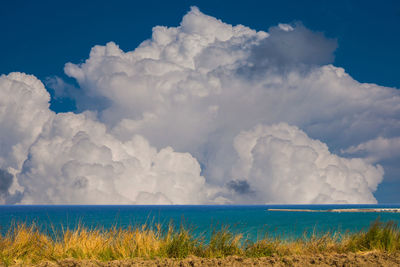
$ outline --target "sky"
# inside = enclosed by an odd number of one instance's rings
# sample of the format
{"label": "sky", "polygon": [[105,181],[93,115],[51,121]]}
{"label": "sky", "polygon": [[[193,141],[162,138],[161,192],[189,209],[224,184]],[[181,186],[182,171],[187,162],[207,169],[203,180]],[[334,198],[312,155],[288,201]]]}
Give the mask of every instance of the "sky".
{"label": "sky", "polygon": [[398,1],[154,1],[16,1],[3,1],[0,11],[0,23],[3,27],[0,49],[0,203],[11,204],[245,204],[281,203],[400,203],[400,74],[400,52],[400,5]]}

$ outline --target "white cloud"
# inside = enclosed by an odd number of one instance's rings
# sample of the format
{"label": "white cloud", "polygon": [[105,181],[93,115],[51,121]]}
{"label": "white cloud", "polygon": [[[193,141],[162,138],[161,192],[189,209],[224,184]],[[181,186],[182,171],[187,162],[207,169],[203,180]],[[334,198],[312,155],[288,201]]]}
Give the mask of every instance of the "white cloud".
{"label": "white cloud", "polygon": [[13,167],[11,168],[19,169],[26,157],[26,154],[29,147],[40,133],[43,125],[53,114],[49,109],[49,103],[50,97],[48,93],[41,82],[33,76],[20,73],[11,73],[10,75],[0,75],[0,137],[0,168]]}
{"label": "white cloud", "polygon": [[[343,159],[329,152],[327,146],[334,152],[379,138],[396,138],[400,136],[400,96],[397,90],[372,84],[362,84],[351,78],[343,69],[331,65],[337,43],[299,24],[280,24],[267,30],[258,32],[242,25],[233,26],[201,13],[197,8],[192,8],[178,27],[154,26],[152,38],[145,41],[133,51],[124,52],[114,43],[93,47],[87,60],[82,64],[66,63],[64,72],[77,81],[80,88],[73,87],[56,78],[48,82],[62,98],[71,94],[82,114],[53,114],[48,108],[49,96],[40,81],[31,76],[14,74],[0,77],[0,97],[2,134],[0,144],[6,148],[0,152],[0,168],[18,177],[10,187],[6,176],[4,182],[8,187],[9,202],[12,192],[24,191],[22,203],[172,203],[177,204],[200,203],[227,203],[252,202],[252,196],[257,196],[257,202],[375,202],[372,194],[382,177],[382,170],[362,159]],[[275,147],[283,137],[274,131],[271,143],[261,143],[255,146],[253,151],[237,155],[234,144],[235,137],[257,132],[253,128],[258,124],[266,125],[255,140],[266,142],[264,130],[286,127],[295,134],[283,143],[290,155],[304,154],[304,158],[284,158]],[[276,197],[256,171],[278,173],[270,179],[289,192]],[[293,188],[285,187],[290,177],[281,172],[286,163],[297,168],[298,179]],[[249,154],[255,159],[248,172],[238,167]],[[277,160],[276,170],[262,168],[271,159]],[[329,159],[330,168],[315,160],[315,156]],[[24,89],[37,91],[38,97],[25,97]],[[340,183],[331,185],[332,175],[337,175]],[[262,148],[271,146],[273,152],[264,153]],[[295,193],[304,191],[304,197],[295,198]],[[302,146],[295,140],[303,135]],[[296,126],[304,132],[285,124],[276,124],[281,122]],[[311,166],[309,173],[300,169]],[[232,168],[244,174],[232,173]],[[306,191],[315,185],[313,192]]]}
{"label": "white cloud", "polygon": [[400,155],[400,137],[386,138],[380,136],[375,139],[359,144],[355,146],[352,146],[342,151],[342,153],[361,155],[366,158],[369,162],[374,163],[387,159],[399,157]]}
{"label": "white cloud", "polygon": [[190,204],[207,202],[207,192],[204,179],[200,174],[200,167],[198,163],[190,154],[174,152],[172,148],[168,147],[158,151],[149,145],[147,141],[141,136],[132,136],[128,142],[121,142],[106,132],[106,127],[102,124],[92,120],[92,114],[83,114],[77,115],[69,113],[58,115],[46,124],[44,130],[30,149],[27,159],[24,164],[22,172],[18,176],[20,185],[25,188],[23,204],[54,203],[95,204],[175,204],[179,203]]}
{"label": "white cloud", "polygon": [[383,178],[383,170],[381,166],[372,166],[361,159],[346,159],[330,153],[327,146],[319,141],[311,139],[302,131],[295,127],[283,123],[270,126],[260,125],[251,130],[240,133],[235,139],[235,148],[240,157],[232,172],[232,176],[241,179],[242,183],[247,185],[249,193],[235,194],[236,198],[240,199],[241,195],[249,201],[263,203],[376,203],[373,193]]}
{"label": "white cloud", "polygon": [[27,75],[22,73],[11,73],[8,75],[1,75],[0,78],[0,203],[9,203],[8,199],[14,201],[18,200],[18,192],[15,192],[20,188],[17,181],[14,176],[20,169],[26,157],[28,149],[42,130],[43,124],[54,114],[49,109],[49,103],[50,97],[43,85],[38,79],[31,75]]}
{"label": "white cloud", "polygon": [[397,90],[370,84],[361,84],[350,77],[343,69],[327,64],[332,62],[336,41],[325,38],[321,33],[312,32],[300,24],[293,25],[293,30],[287,31],[280,26],[270,28],[268,33],[255,31],[241,25],[232,26],[205,15],[195,8],[184,17],[179,27],[154,27],[152,39],[145,41],[135,51],[124,52],[114,43],[94,47],[85,63],[78,65],[68,63],[65,67],[66,73],[77,80],[83,91],[90,96],[108,99],[108,107],[99,110],[99,119],[107,125],[119,139],[123,140],[132,133],[139,133],[147,138],[159,148],[170,145],[179,151],[190,152],[202,163],[207,182],[223,187],[230,176],[229,170],[235,161],[232,143],[234,138],[240,131],[249,129],[260,123],[265,124],[284,122],[298,126],[314,138],[322,140],[336,151],[356,143],[367,141],[383,133],[396,136],[400,134],[400,97]]}
{"label": "white cloud", "polygon": [[288,24],[279,23],[278,26],[279,28],[285,31],[292,31],[294,30],[292,26]]}

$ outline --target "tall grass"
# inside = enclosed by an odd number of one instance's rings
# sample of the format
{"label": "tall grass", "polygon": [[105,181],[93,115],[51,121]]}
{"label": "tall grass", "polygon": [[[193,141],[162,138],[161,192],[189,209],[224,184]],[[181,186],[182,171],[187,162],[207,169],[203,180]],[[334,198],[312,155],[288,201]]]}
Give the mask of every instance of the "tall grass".
{"label": "tall grass", "polygon": [[0,236],[0,262],[6,265],[17,264],[33,264],[43,261],[55,261],[66,258],[85,259],[91,259],[106,261],[139,257],[146,258],[184,258],[191,255],[210,258],[234,255],[246,257],[262,257],[274,255],[306,254],[340,252],[351,252],[377,250],[391,253],[400,250],[400,231],[396,224],[392,222],[384,223],[378,220],[373,222],[368,230],[352,234],[335,234],[327,233],[320,235],[314,233],[309,237],[305,237],[290,241],[277,238],[266,237],[255,242],[244,240],[242,234],[235,234],[226,227],[213,231],[208,241],[204,237],[194,237],[193,232],[183,227],[177,229],[171,224],[165,229],[158,225],[151,227],[145,225],[140,227],[132,227],[125,229],[114,227],[110,229],[90,229],[80,226],[73,230],[63,229],[57,234],[42,233],[36,225],[17,224],[12,226],[6,235]]}
{"label": "tall grass", "polygon": [[398,251],[400,250],[400,232],[398,226],[392,221],[385,223],[378,220],[373,222],[367,232],[361,232],[355,235],[351,235],[347,240],[346,245],[346,250],[354,251],[358,251],[379,250],[391,252]]}

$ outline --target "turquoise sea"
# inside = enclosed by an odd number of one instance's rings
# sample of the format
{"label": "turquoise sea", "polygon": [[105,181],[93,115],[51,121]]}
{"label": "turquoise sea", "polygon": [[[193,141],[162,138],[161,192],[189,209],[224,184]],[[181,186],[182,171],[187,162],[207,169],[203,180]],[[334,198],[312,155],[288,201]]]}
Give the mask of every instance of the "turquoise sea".
{"label": "turquoise sea", "polygon": [[62,227],[73,229],[79,224],[89,227],[100,227],[105,229],[115,226],[121,227],[136,226],[146,224],[150,226],[159,223],[166,227],[171,222],[178,227],[182,224],[193,231],[195,235],[203,235],[207,237],[213,230],[217,230],[224,226],[228,226],[233,232],[244,233],[246,238],[254,240],[262,238],[267,234],[271,236],[278,236],[284,238],[296,238],[312,232],[322,233],[328,231],[355,232],[368,228],[371,222],[378,218],[382,221],[392,220],[399,224],[400,220],[400,213],[358,213],[347,212],[343,213],[266,211],[270,208],[295,209],[318,209],[367,208],[400,208],[400,204],[395,205],[262,205],[240,206],[206,206],[202,205],[196,206],[84,206],[61,206],[57,205],[47,206],[0,206],[0,233],[5,234],[13,223],[20,222],[30,224],[34,222],[44,231],[54,231]]}

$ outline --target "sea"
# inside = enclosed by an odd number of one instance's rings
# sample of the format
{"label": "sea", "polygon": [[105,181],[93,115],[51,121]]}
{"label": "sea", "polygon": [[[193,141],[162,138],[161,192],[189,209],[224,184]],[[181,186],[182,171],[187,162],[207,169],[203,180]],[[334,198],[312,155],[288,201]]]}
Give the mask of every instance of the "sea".
{"label": "sea", "polygon": [[76,229],[78,225],[93,229],[94,228],[108,229],[114,227],[126,228],[147,226],[152,227],[158,224],[166,229],[170,224],[177,228],[184,227],[190,231],[197,237],[209,238],[212,232],[228,228],[231,232],[243,234],[245,239],[256,241],[267,236],[288,239],[307,237],[314,233],[318,235],[328,232],[332,234],[337,233],[352,233],[368,229],[371,223],[378,219],[383,222],[393,221],[399,225],[400,219],[400,213],[390,213],[382,212],[378,213],[362,212],[304,212],[282,211],[271,211],[267,209],[307,209],[316,210],[354,208],[400,208],[400,204],[390,204],[386,205],[171,205],[144,205],[125,205],[121,206],[111,205],[52,205],[0,206],[0,232],[3,236],[10,230],[11,226],[17,223],[34,224],[42,231],[57,233],[61,229]]}

